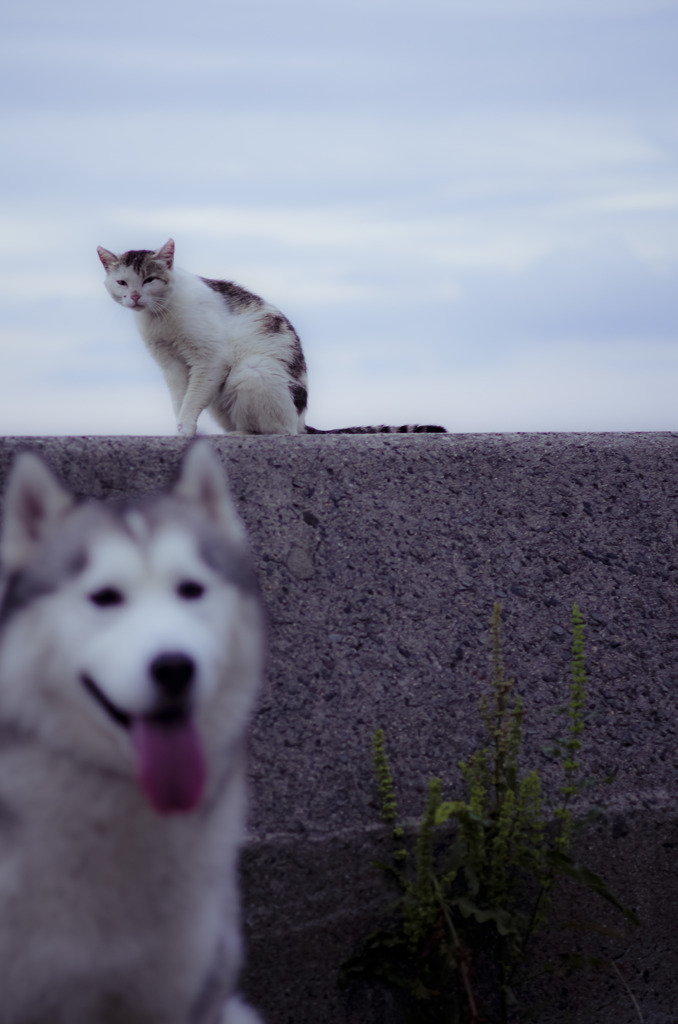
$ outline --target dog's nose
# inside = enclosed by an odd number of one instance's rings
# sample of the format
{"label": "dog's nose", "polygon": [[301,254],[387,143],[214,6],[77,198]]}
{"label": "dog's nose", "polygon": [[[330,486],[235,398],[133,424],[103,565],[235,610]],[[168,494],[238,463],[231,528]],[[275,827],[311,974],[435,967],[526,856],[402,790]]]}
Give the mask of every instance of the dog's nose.
{"label": "dog's nose", "polygon": [[195,672],[195,665],[193,659],[182,652],[168,652],[157,656],[151,664],[150,669],[151,676],[164,696],[171,698],[179,698],[185,695],[191,686]]}

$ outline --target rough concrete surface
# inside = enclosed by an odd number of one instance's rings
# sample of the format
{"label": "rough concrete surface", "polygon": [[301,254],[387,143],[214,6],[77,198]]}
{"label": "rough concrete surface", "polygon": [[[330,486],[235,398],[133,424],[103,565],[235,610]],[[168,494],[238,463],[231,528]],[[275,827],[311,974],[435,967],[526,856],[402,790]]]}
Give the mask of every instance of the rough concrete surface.
{"label": "rough concrete surface", "polygon": [[[368,990],[343,993],[336,984],[338,966],[379,921],[389,893],[372,865],[383,841],[370,755],[373,730],[384,726],[404,815],[420,816],[431,775],[443,777],[447,797],[460,793],[458,763],[482,738],[476,708],[490,671],[490,621],[494,602],[502,601],[506,665],[527,705],[525,761],[558,786],[545,746],[563,724],[555,710],[568,701],[571,605],[578,601],[588,625],[589,717],[583,760],[590,772],[615,779],[596,793],[605,813],[583,842],[582,856],[643,919],[634,930],[593,901],[565,892],[563,914],[579,913],[614,926],[614,933],[575,941],[616,963],[636,1003],[614,969],[547,981],[541,1024],[678,1024],[678,815],[674,809],[678,792],[678,434],[516,434],[508,435],[398,435],[210,438],[227,467],[236,501],[246,523],[270,620],[269,680],[252,729],[250,837],[242,863],[249,955],[243,984],[270,1024],[396,1024],[390,1000]],[[107,499],[164,487],[176,471],[185,442],[168,438],[9,438],[0,440],[0,477],[17,446],[38,449],[77,492]],[[561,936],[549,933],[542,942],[557,955]]]}

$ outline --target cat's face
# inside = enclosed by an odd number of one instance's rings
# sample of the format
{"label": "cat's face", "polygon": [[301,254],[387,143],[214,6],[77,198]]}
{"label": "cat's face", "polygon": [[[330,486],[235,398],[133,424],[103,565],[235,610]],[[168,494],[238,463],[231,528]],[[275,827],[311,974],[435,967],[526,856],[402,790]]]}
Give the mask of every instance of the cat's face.
{"label": "cat's face", "polygon": [[106,272],[105,286],[113,299],[126,308],[137,310],[147,310],[152,313],[161,311],[165,306],[172,291],[173,277],[174,242],[171,238],[166,244],[157,251],[145,250],[131,250],[119,256],[99,246],[97,252]]}

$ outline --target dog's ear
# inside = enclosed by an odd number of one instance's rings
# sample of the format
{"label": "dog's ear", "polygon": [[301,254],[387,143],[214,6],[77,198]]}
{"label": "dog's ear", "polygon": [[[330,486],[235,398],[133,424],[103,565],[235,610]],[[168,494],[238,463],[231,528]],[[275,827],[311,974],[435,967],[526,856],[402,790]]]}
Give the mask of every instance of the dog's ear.
{"label": "dog's ear", "polygon": [[225,471],[207,441],[201,440],[192,444],[184,457],[179,478],[173,492],[175,496],[199,506],[208,519],[232,542],[242,545],[246,543],[246,534],[244,526],[234,506],[228,486]]}
{"label": "dog's ear", "polygon": [[42,460],[31,452],[23,452],[17,458],[10,473],[5,495],[2,531],[0,535],[0,562],[5,572],[11,572],[28,562],[44,539],[54,526],[74,504],[74,498],[61,484]]}

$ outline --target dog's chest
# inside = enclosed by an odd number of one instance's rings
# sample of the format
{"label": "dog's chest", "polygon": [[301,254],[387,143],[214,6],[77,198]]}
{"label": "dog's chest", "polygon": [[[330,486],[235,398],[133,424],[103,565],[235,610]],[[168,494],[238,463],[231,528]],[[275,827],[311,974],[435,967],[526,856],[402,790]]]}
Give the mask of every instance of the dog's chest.
{"label": "dog's chest", "polygon": [[144,833],[144,823],[155,820],[148,814],[140,817],[102,802],[88,815],[82,811],[98,790],[65,778],[51,766],[54,790],[43,781],[42,799],[31,799],[25,784],[44,775],[44,767],[25,763],[20,777],[26,782],[0,799],[5,812],[5,829],[0,821],[0,973],[3,1013],[0,1020],[23,1024],[186,1024],[207,976],[214,971],[215,956],[223,944],[225,894],[205,883],[206,864],[198,864],[188,871],[182,842],[163,842]]}

